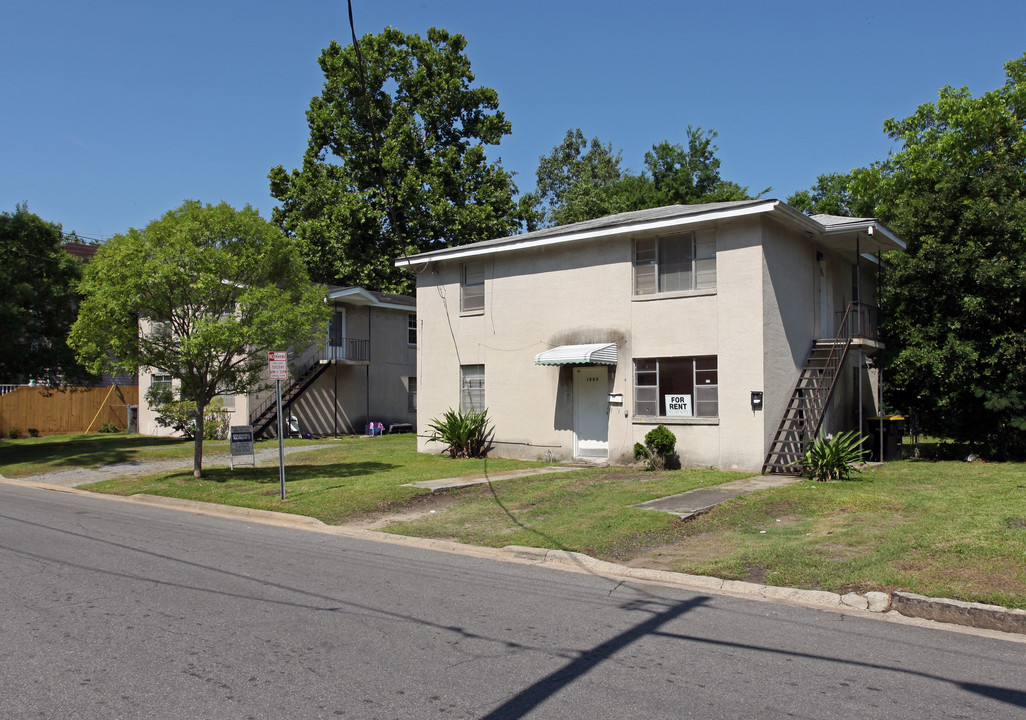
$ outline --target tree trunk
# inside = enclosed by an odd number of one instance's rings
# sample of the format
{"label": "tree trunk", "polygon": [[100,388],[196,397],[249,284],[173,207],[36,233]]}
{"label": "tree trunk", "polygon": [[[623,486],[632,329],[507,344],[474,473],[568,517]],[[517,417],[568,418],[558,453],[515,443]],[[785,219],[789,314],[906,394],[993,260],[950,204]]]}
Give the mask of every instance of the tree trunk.
{"label": "tree trunk", "polygon": [[194,441],[194,459],[193,476],[198,479],[202,477],[202,453],[204,434],[204,421],[205,405],[198,401],[196,402],[196,429]]}

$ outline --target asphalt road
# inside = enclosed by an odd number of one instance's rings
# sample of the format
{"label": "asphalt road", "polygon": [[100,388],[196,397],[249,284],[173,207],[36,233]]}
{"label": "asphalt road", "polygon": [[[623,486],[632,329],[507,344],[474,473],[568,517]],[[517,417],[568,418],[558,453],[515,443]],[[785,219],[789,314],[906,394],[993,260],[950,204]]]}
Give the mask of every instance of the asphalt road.
{"label": "asphalt road", "polygon": [[1026,713],[1026,644],[1011,640],[890,622],[871,615],[846,615],[466,556],[92,498],[0,483],[0,718],[205,718],[582,718],[1022,718]]}

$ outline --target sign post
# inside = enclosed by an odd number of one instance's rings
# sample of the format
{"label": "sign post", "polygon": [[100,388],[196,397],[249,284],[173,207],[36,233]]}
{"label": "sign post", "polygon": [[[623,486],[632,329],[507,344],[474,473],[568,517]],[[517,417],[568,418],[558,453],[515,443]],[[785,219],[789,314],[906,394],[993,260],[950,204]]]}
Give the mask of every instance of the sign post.
{"label": "sign post", "polygon": [[284,464],[283,433],[281,385],[281,379],[288,379],[287,352],[283,351],[269,351],[268,355],[269,377],[275,380],[276,386],[277,412],[278,441],[279,449],[280,491],[280,496],[283,501],[286,496]]}

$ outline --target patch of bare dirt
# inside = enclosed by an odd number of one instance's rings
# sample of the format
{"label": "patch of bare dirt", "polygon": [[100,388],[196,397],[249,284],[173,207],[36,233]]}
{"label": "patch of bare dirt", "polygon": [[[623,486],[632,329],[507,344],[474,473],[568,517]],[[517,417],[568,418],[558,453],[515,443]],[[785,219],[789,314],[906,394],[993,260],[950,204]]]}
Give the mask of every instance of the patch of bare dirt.
{"label": "patch of bare dirt", "polygon": [[416,497],[411,502],[391,511],[385,512],[343,523],[342,527],[367,530],[380,530],[393,523],[418,519],[427,515],[444,511],[453,505],[458,500],[457,496],[447,493],[433,493]]}
{"label": "patch of bare dirt", "polygon": [[677,572],[686,565],[700,564],[717,559],[734,550],[736,546],[730,540],[718,539],[713,535],[699,535],[683,538],[679,542],[645,548],[634,557],[621,563],[628,567],[672,571]]}

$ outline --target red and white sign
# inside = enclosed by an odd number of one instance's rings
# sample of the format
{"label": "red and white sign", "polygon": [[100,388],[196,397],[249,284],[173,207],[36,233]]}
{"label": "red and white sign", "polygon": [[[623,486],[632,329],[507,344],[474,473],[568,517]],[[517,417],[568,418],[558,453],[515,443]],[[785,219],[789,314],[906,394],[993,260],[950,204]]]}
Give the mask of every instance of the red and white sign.
{"label": "red and white sign", "polygon": [[269,351],[268,356],[269,378],[273,380],[284,380],[288,379],[288,353],[285,351]]}

